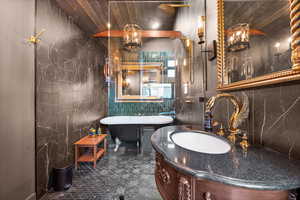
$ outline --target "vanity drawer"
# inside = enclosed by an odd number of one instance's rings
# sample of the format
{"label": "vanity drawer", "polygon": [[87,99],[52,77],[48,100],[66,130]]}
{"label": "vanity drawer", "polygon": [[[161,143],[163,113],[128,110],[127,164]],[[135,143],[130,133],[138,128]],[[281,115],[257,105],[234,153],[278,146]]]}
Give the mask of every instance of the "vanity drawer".
{"label": "vanity drawer", "polygon": [[288,192],[286,191],[276,191],[256,190],[252,190],[238,187],[234,187],[216,182],[201,180],[197,179],[199,180],[196,180],[195,190],[196,196],[195,200],[288,200]]}

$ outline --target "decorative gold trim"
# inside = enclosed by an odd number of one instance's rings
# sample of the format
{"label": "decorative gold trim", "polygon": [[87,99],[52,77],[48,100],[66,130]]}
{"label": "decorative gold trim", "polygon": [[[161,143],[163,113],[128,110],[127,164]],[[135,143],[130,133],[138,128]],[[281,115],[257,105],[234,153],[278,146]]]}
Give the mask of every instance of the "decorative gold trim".
{"label": "decorative gold trim", "polygon": [[257,77],[229,84],[223,84],[223,66],[225,66],[225,54],[224,31],[224,0],[216,0],[217,2],[218,25],[217,60],[217,91],[225,91],[257,87],[269,85],[298,80],[300,80],[300,19],[300,0],[290,0],[290,10],[291,22],[292,44],[292,58],[293,65],[291,69],[272,73]]}
{"label": "decorative gold trim", "polygon": [[178,190],[179,198],[177,199],[182,200],[191,200],[192,198],[191,186],[189,182],[186,178],[182,177],[180,177],[179,181]]}
{"label": "decorative gold trim", "polygon": [[123,69],[139,71],[144,70],[149,70],[151,69],[158,70],[158,75],[160,75],[156,77],[161,83],[162,77],[162,73],[163,63],[161,62],[151,62],[147,63],[131,62],[124,62],[120,64],[116,73],[117,81],[117,86],[115,89],[116,96],[115,101],[116,102],[163,102],[163,99],[159,97],[152,96],[146,97],[138,95],[123,95],[122,92],[123,82],[122,75],[122,71]]}
{"label": "decorative gold trim", "polygon": [[163,184],[170,184],[171,182],[171,178],[169,172],[164,168],[162,166],[161,162],[163,161],[163,157],[160,154],[156,153],[156,167],[155,172],[157,175],[157,176]]}
{"label": "decorative gold trim", "polygon": [[292,39],[291,43],[292,53],[292,58],[291,58],[293,65],[293,70],[300,70],[300,27],[300,19],[299,21],[300,13],[300,0],[290,0],[290,19],[291,19],[290,23]]}
{"label": "decorative gold trim", "polygon": [[217,13],[218,33],[217,52],[217,80],[218,88],[221,88],[223,84],[223,74],[222,67],[225,62],[224,49],[224,8],[224,1],[222,0],[217,0],[217,8],[218,12]]}
{"label": "decorative gold trim", "polygon": [[300,71],[292,70],[293,69],[289,70],[285,70],[278,72],[273,73],[246,80],[236,82],[231,84],[225,85],[221,86],[223,87],[218,87],[217,90],[221,91],[225,91],[248,88],[257,87],[275,84],[279,83],[292,81],[299,80],[300,78]]}

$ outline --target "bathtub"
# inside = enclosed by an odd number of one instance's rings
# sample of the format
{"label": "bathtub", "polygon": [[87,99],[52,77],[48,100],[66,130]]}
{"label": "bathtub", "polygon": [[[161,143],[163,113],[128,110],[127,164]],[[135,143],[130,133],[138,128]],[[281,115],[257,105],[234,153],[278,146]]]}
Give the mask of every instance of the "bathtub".
{"label": "bathtub", "polygon": [[116,144],[115,152],[116,150],[117,152],[119,145],[120,147],[121,142],[135,142],[139,148],[139,150],[142,145],[142,143],[141,139],[143,131],[142,131],[144,126],[150,126],[156,129],[173,123],[173,118],[168,116],[110,116],[112,117],[107,117],[100,120],[100,124],[107,126],[111,135],[112,138]]}

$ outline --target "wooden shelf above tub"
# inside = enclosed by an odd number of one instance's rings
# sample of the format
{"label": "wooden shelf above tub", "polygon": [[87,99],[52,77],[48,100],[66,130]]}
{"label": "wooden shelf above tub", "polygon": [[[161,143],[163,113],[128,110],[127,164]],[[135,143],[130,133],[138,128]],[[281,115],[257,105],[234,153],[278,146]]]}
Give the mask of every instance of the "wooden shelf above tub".
{"label": "wooden shelf above tub", "polygon": [[[142,37],[147,38],[182,38],[182,33],[178,31],[174,31],[156,30],[142,30]],[[100,32],[93,35],[93,37],[112,37],[119,38],[123,37],[123,31],[121,30],[108,30],[106,31]]]}

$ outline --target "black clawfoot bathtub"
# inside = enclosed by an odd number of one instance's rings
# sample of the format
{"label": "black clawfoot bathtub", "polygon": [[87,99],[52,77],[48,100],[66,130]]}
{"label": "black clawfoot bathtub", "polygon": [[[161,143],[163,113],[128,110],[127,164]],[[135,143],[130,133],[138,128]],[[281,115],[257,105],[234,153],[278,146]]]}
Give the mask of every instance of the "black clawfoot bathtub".
{"label": "black clawfoot bathtub", "polygon": [[155,129],[157,129],[164,126],[171,125],[173,122],[173,118],[168,116],[110,116],[112,117],[107,117],[100,120],[100,124],[107,126],[111,135],[112,138],[116,143],[118,147],[118,142],[115,141],[130,142],[136,142],[139,147],[141,147],[141,138],[142,130],[144,126],[151,126]]}

